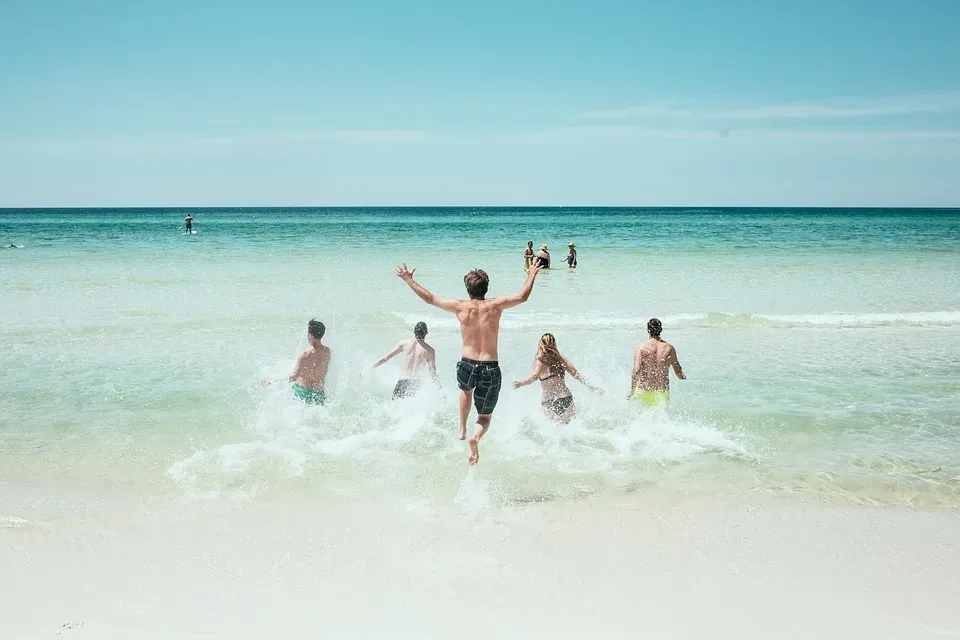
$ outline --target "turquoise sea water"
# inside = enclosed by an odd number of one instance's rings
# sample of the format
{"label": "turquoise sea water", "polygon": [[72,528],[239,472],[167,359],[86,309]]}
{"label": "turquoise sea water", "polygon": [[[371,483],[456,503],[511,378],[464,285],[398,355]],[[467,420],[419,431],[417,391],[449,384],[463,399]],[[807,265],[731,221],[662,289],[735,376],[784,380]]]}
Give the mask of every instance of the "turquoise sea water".
{"label": "turquoise sea water", "polygon": [[[0,464],[9,482],[128,486],[139,492],[215,500],[291,491],[365,496],[375,492],[438,500],[525,501],[623,491],[746,494],[759,492],[881,504],[960,505],[960,210],[524,209],[220,209],[0,210],[0,245],[23,245],[0,251]],[[464,272],[478,266],[491,273],[491,294],[511,293],[523,283],[522,254],[527,240],[549,244],[557,268],[541,276],[529,303],[505,315],[500,357],[506,381],[527,375],[540,334],[553,331],[564,354],[607,393],[600,397],[571,382],[581,413],[571,425],[559,426],[541,417],[536,389],[504,390],[476,477],[464,485],[466,450],[457,440],[454,374],[460,342],[455,319],[423,304],[393,274],[394,265],[405,259],[425,286],[441,295],[460,296]],[[670,410],[643,413],[626,401],[632,350],[653,315],[664,319],[664,337],[675,344],[689,380],[675,382]],[[397,370],[369,368],[420,320],[427,321],[438,353],[442,387],[400,404],[389,401]],[[282,385],[259,387],[259,380],[288,375],[311,316],[324,320],[334,355],[327,408],[303,408]],[[578,245],[580,268],[571,272],[560,262],[570,240]],[[185,213],[193,214],[197,236],[181,234]]]}

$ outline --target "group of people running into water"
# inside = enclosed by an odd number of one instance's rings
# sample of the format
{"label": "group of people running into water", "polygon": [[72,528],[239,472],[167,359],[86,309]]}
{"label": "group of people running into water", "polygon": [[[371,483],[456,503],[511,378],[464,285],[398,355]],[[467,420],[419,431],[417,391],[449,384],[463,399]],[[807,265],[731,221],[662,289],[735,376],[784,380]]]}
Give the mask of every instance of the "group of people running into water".
{"label": "group of people running into water", "polygon": [[[526,269],[527,277],[519,292],[513,295],[486,298],[490,277],[481,269],[472,270],[463,277],[468,299],[443,298],[430,292],[414,279],[415,271],[404,263],[396,268],[396,274],[426,303],[456,315],[460,326],[462,343],[461,358],[457,365],[456,376],[459,389],[459,439],[465,440],[472,403],[477,413],[474,430],[469,440],[469,465],[479,462],[479,443],[490,427],[501,389],[501,372],[498,361],[498,342],[501,317],[504,311],[528,301],[538,274],[545,267],[535,263]],[[638,345],[634,352],[629,397],[649,407],[669,400],[669,369],[673,369],[678,379],[685,379],[675,348],[661,338],[662,324],[656,317],[647,322],[648,340]],[[573,397],[564,377],[568,374],[595,392],[603,391],[587,383],[574,365],[560,353],[554,335],[547,333],[541,337],[533,369],[529,376],[512,384],[515,389],[540,381],[542,409],[546,415],[562,423],[568,422],[574,417],[576,409]],[[309,404],[323,404],[326,399],[324,388],[332,351],[321,343],[326,330],[323,323],[315,319],[308,322],[309,347],[300,354],[289,378],[294,396]],[[414,394],[420,385],[420,375],[425,367],[437,379],[435,350],[426,341],[428,330],[425,323],[419,322],[414,328],[414,338],[398,344],[374,364],[376,368],[398,355],[402,355],[401,375],[393,391],[394,398],[403,398]]]}

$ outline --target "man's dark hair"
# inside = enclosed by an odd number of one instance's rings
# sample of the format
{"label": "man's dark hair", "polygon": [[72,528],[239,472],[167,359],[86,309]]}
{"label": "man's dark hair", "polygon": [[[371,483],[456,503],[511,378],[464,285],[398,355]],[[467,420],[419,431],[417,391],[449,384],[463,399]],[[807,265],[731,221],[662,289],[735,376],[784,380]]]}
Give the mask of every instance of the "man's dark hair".
{"label": "man's dark hair", "polygon": [[471,299],[483,299],[488,290],[489,282],[489,278],[486,272],[480,269],[475,269],[464,276],[464,283],[468,294]]}
{"label": "man's dark hair", "polygon": [[319,340],[322,339],[325,334],[325,328],[324,324],[320,321],[315,319],[311,319],[308,323],[308,334],[315,338]]}
{"label": "man's dark hair", "polygon": [[414,328],[414,335],[417,340],[423,340],[428,333],[428,329],[426,323],[421,321],[416,324]]}
{"label": "man's dark hair", "polygon": [[655,318],[651,318],[647,324],[647,330],[650,336],[655,338],[659,338],[662,332],[662,323],[659,319]]}

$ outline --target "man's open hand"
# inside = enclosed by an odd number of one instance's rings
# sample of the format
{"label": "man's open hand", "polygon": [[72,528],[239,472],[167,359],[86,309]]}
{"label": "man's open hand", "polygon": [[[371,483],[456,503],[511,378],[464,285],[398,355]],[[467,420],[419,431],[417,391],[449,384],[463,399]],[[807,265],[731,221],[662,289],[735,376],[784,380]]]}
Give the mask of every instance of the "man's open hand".
{"label": "man's open hand", "polygon": [[396,275],[406,282],[412,281],[416,269],[408,269],[407,265],[404,263],[396,268]]}

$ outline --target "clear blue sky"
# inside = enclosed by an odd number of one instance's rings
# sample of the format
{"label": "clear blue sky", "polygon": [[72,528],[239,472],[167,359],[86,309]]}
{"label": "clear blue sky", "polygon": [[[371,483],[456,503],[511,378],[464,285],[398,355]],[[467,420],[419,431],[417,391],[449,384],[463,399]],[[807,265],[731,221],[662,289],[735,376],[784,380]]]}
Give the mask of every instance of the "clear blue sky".
{"label": "clear blue sky", "polygon": [[832,0],[542,1],[272,2],[222,1],[0,0],[0,206],[487,204],[960,206],[960,0]]}

